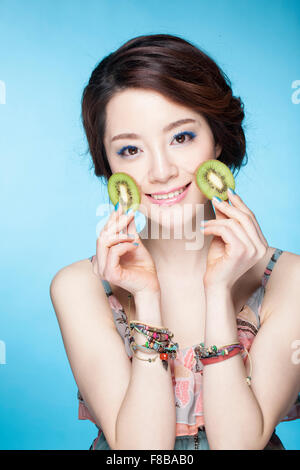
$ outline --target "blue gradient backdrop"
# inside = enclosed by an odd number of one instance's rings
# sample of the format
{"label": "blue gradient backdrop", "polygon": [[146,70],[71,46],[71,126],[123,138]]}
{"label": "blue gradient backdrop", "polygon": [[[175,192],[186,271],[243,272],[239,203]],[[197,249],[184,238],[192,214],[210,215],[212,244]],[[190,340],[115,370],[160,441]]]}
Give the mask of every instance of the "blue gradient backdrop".
{"label": "blue gradient backdrop", "polygon": [[[300,83],[300,4],[298,0],[243,0],[188,1],[88,0],[0,0],[0,186],[1,208],[0,340],[6,351],[5,364],[0,364],[0,449],[88,449],[97,432],[92,422],[77,420],[77,387],[69,365],[49,295],[49,285],[55,273],[64,266],[92,255],[95,251],[97,217],[96,210],[100,202],[109,202],[99,180],[93,175],[88,154],[84,155],[86,143],[80,120],[80,102],[83,88],[96,64],[106,55],[131,38],[143,34],[167,33],[181,36],[201,47],[214,58],[231,79],[234,93],[244,99],[246,115],[245,127],[248,144],[249,164],[241,170],[237,180],[237,189],[255,214],[270,245],[299,254],[299,185],[300,163],[299,153]],[[279,424],[277,431],[287,449],[300,449],[300,421]]]}

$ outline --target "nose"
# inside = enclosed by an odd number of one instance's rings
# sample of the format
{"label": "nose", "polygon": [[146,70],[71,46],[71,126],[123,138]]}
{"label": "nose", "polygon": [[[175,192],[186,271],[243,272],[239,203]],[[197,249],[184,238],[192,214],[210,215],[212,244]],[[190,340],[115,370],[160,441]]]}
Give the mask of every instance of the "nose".
{"label": "nose", "polygon": [[158,149],[152,152],[150,165],[149,172],[149,180],[152,184],[159,183],[165,183],[170,180],[170,178],[176,177],[178,174],[178,169],[176,165],[171,160],[162,150]]}

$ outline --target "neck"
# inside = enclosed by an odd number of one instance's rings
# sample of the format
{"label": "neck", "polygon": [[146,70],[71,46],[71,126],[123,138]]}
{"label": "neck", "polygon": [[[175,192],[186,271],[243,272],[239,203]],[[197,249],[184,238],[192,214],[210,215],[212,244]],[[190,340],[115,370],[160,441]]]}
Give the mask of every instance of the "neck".
{"label": "neck", "polygon": [[[160,230],[155,230],[158,234],[157,238],[151,238],[151,233],[143,239],[143,243],[151,255],[155,264],[156,268],[158,272],[167,273],[168,277],[177,276],[180,271],[181,276],[186,272],[190,279],[191,273],[204,273],[206,268],[206,263],[208,251],[213,236],[204,236],[200,228],[196,226],[196,217],[194,217],[191,224],[192,228],[191,232],[186,239],[184,229],[180,238],[176,238],[173,232],[169,234],[167,238],[162,235]],[[209,200],[204,206],[204,220],[215,219],[214,210]],[[142,239],[145,233],[141,232],[140,235]],[[153,227],[153,220],[149,226]],[[197,223],[199,224],[199,216]],[[194,236],[191,238],[191,234]]]}

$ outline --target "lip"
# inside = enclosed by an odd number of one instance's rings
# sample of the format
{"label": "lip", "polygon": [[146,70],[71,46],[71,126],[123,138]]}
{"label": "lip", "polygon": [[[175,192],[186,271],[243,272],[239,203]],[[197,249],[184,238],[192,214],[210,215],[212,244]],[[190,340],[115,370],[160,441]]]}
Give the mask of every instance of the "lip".
{"label": "lip", "polygon": [[[178,187],[165,191],[158,192],[154,193],[150,193],[153,195],[162,195],[171,193],[177,191],[181,189],[189,184],[188,182],[187,184],[180,187]],[[150,194],[145,194],[148,195]]]}
{"label": "lip", "polygon": [[[182,193],[179,195],[169,199],[164,199],[158,200],[151,197],[150,195],[146,194],[147,198],[152,202],[150,203],[161,205],[171,205],[175,203],[179,202],[183,199],[184,199],[187,194],[188,191],[191,184],[191,182],[190,182]],[[152,193],[155,194],[166,194],[173,191],[168,191],[169,192],[160,193]],[[183,188],[181,187],[176,190]]]}

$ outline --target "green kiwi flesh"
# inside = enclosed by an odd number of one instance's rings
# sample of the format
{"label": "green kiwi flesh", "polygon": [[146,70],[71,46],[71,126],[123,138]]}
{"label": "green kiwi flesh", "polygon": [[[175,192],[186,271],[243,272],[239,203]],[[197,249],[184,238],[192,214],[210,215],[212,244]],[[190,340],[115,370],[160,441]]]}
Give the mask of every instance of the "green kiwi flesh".
{"label": "green kiwi flesh", "polygon": [[133,208],[133,210],[137,210],[141,200],[140,193],[138,186],[134,179],[126,173],[119,172],[112,174],[108,181],[108,192],[110,199],[114,206],[119,202],[122,206],[123,213],[127,211],[129,208]]}
{"label": "green kiwi flesh", "polygon": [[209,199],[211,199],[216,196],[223,200],[227,200],[228,198],[227,190],[230,186],[230,188],[235,189],[235,180],[233,175],[230,169],[222,162],[218,160],[214,159],[210,159],[201,164],[197,169],[195,173],[196,184],[203,194]]}

